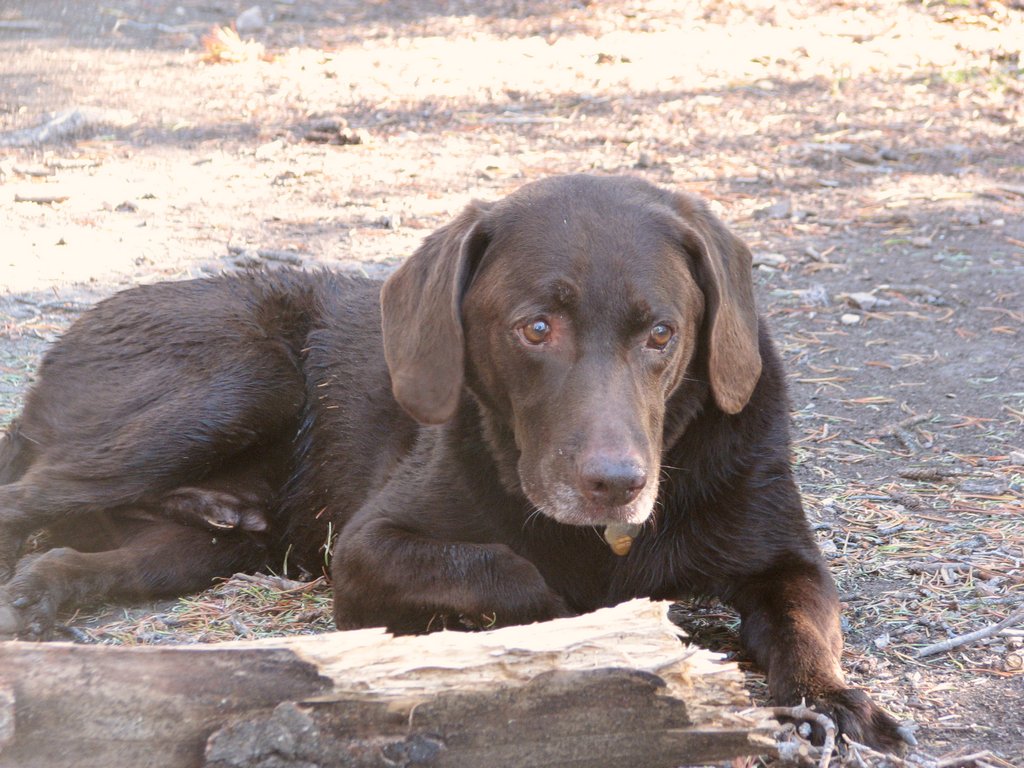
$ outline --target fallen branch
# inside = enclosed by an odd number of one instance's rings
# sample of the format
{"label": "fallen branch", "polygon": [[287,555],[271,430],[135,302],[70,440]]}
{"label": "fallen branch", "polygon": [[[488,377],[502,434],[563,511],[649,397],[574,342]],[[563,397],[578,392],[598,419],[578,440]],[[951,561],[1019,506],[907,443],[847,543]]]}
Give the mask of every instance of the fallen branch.
{"label": "fallen branch", "polygon": [[123,110],[112,110],[83,107],[65,111],[34,128],[19,130],[0,134],[0,146],[28,147],[46,143],[56,143],[87,138],[101,131],[116,128],[126,128],[135,124],[137,118]]}
{"label": "fallen branch", "polygon": [[997,634],[1004,629],[1012,626],[1024,620],[1024,606],[999,622],[977,631],[958,636],[951,637],[946,640],[926,647],[917,651],[913,657],[918,659],[944,652]]}
{"label": "fallen branch", "polygon": [[382,768],[399,765],[474,768],[497,765],[572,765],[578,768],[621,768],[713,763],[742,756],[773,754],[777,724],[765,710],[741,712],[749,703],[739,668],[715,654],[681,643],[679,630],[666,619],[667,605],[640,600],[578,617],[478,633],[440,632],[428,636],[390,637],[381,629],[209,645],[122,647],[60,643],[0,642],[0,765],[27,768],[133,768],[141,764],[157,768],[251,768],[258,765],[316,765],[322,768]]}

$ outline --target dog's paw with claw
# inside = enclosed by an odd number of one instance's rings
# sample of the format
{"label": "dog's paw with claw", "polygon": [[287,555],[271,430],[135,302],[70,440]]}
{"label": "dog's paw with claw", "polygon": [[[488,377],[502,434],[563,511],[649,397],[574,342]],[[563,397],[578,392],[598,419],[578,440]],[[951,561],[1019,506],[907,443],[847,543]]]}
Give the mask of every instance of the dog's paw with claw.
{"label": "dog's paw with claw", "polygon": [[173,519],[188,525],[204,527],[213,530],[240,530],[257,532],[266,530],[268,526],[266,515],[259,506],[231,493],[202,488],[184,487],[171,492],[163,499],[160,505],[164,513]]}
{"label": "dog's paw with claw", "polygon": [[[823,715],[835,725],[835,743],[842,743],[842,737],[885,753],[900,754],[909,746],[917,745],[911,727],[901,724],[871,700],[863,690],[845,687],[817,697],[807,703],[808,707]],[[807,719],[797,716],[790,718],[779,708],[782,719],[807,722],[810,732],[810,740],[816,745],[820,745],[825,741],[826,731],[820,719]],[[793,711],[804,709],[796,706]]]}

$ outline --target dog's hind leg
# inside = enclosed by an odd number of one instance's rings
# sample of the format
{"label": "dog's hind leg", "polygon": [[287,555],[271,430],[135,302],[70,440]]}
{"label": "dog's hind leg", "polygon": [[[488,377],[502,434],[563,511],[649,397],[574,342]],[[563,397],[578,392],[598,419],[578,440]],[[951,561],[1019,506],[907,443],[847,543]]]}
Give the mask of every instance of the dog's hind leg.
{"label": "dog's hind leg", "polygon": [[32,458],[31,442],[25,438],[20,431],[17,421],[8,426],[7,430],[0,438],[0,486],[14,482],[24,474],[31,462]]}
{"label": "dog's hind leg", "polygon": [[[14,483],[24,475],[32,461],[31,445],[20,432],[18,422],[13,422],[0,438],[0,585],[10,577],[12,568],[23,540],[22,536],[13,531],[6,530],[2,523],[2,511],[5,505],[3,498],[7,485]],[[8,501],[7,506],[12,502]]]}
{"label": "dog's hind leg", "polygon": [[[182,383],[173,377],[181,372],[170,370],[158,391],[131,395],[139,401],[130,411],[114,402],[108,393],[99,403],[83,404],[80,397],[53,407],[53,397],[31,399],[24,413],[21,431],[27,437],[38,434],[32,463],[16,482],[0,486],[0,584],[10,576],[27,535],[78,515],[137,506],[158,512],[160,501],[169,495],[167,517],[178,520],[182,514],[208,514],[212,508],[200,509],[178,489],[201,487],[233,465],[250,460],[258,465],[266,454],[287,462],[286,446],[304,397],[301,375],[288,358],[273,359],[257,349],[244,356],[238,353],[224,366],[209,365],[199,380]],[[230,527],[259,529],[260,521],[243,511]]]}
{"label": "dog's hind leg", "polygon": [[214,579],[229,576],[240,571],[254,571],[265,565],[266,551],[261,537],[243,532],[215,533],[171,522],[144,520],[118,521],[118,529],[129,531],[118,548],[100,552],[81,552],[64,546],[24,557],[11,580],[0,591],[0,634],[19,634],[34,637],[46,636],[61,606],[112,598],[139,599],[179,595],[208,588]]}

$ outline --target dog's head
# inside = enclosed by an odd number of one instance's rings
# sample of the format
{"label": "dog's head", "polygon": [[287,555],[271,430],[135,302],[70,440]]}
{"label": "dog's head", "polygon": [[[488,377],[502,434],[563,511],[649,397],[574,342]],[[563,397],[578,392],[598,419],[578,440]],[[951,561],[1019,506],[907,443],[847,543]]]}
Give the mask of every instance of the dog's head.
{"label": "dog's head", "polygon": [[386,282],[382,294],[384,346],[396,399],[408,413],[424,424],[440,424],[452,418],[465,386],[473,392],[485,413],[492,438],[514,444],[514,466],[505,483],[518,485],[533,505],[555,520],[569,524],[643,523],[650,515],[656,499],[667,401],[693,370],[705,370],[714,404],[726,414],[737,414],[748,402],[762,371],[748,249],[697,199],[663,191],[637,179],[567,176],[531,183],[499,203],[472,203],[457,219],[428,237],[421,248]]}

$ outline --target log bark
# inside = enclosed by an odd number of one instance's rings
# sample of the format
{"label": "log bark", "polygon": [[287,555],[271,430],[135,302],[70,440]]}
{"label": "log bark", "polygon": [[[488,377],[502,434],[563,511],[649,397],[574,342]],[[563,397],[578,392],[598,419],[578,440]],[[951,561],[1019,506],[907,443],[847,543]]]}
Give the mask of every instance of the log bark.
{"label": "log bark", "polygon": [[393,638],[379,629],[203,646],[110,647],[53,643],[0,642],[0,767],[131,767],[283,768],[399,766],[563,766],[568,767],[673,766],[773,753],[772,722],[762,711],[750,711],[739,670],[715,654],[681,643],[679,631],[666,619],[667,604],[636,601],[581,617],[481,633],[450,633]]}

